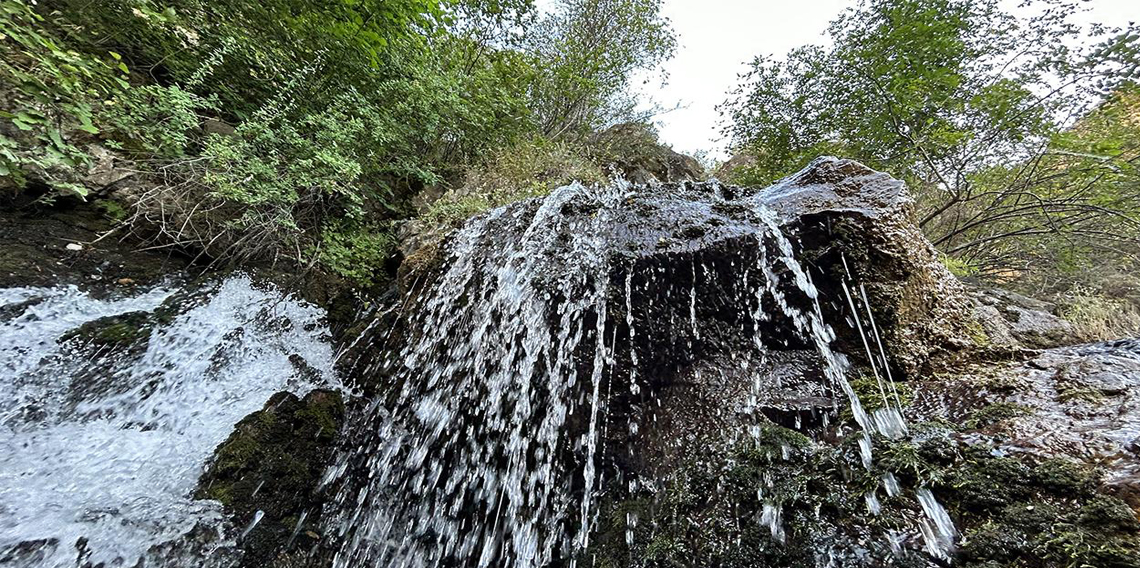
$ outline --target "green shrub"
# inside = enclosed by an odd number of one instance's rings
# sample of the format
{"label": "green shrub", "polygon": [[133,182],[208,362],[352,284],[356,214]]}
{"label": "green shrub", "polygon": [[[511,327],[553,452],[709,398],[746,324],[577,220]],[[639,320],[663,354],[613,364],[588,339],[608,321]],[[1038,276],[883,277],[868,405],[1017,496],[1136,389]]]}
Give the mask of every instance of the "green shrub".
{"label": "green shrub", "polygon": [[6,122],[0,129],[0,177],[12,179],[18,187],[26,182],[29,170],[34,170],[59,192],[86,196],[86,189],[67,180],[66,172],[89,163],[89,158],[73,135],[77,133],[96,134],[100,132],[94,123],[96,106],[127,87],[127,67],[116,52],[107,52],[100,54],[83,53],[67,47],[58,34],[60,23],[56,18],[47,18],[34,11],[32,5],[22,0],[0,0],[0,84],[4,85],[4,102],[0,109],[0,118]]}
{"label": "green shrub", "polygon": [[1083,286],[1076,286],[1062,297],[1060,303],[1060,315],[1075,325],[1078,335],[1083,339],[1088,341],[1107,340],[1140,335],[1140,306],[1122,299],[1113,298]]}
{"label": "green shrub", "polygon": [[318,256],[321,265],[331,272],[350,280],[361,286],[371,286],[382,281],[382,270],[387,260],[393,255],[397,242],[390,226],[365,225],[361,227],[352,227],[334,226],[324,231]]}
{"label": "green shrub", "polygon": [[976,266],[972,265],[967,259],[940,254],[939,258],[943,265],[953,274],[958,277],[965,277],[977,275],[979,271]]}
{"label": "green shrub", "polygon": [[105,133],[118,148],[131,154],[147,158],[179,158],[185,156],[201,130],[201,113],[218,110],[216,99],[202,97],[177,86],[164,87],[155,85],[148,85],[127,90],[115,98],[107,101],[99,113],[99,120],[104,126]]}

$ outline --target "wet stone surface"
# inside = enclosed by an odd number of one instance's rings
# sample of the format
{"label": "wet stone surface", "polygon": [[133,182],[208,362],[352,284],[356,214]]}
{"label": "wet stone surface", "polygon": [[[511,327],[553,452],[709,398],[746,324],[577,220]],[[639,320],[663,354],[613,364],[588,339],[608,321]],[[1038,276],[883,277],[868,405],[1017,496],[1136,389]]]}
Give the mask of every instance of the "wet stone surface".
{"label": "wet stone surface", "polygon": [[[242,419],[228,439],[219,446],[211,463],[200,479],[196,497],[220,501],[233,520],[235,535],[243,552],[240,566],[274,566],[279,557],[306,556],[321,539],[321,506],[323,498],[318,491],[320,478],[328,464],[336,436],[340,430],[345,410],[341,394],[337,391],[315,390],[300,398],[288,392],[279,393],[270,398],[263,409]],[[302,365],[301,372],[317,372],[304,366],[303,359],[292,357],[295,365]]]}
{"label": "wet stone surface", "polygon": [[918,401],[913,410],[916,416],[978,425],[989,435],[997,437],[1005,452],[1044,457],[1066,457],[1103,468],[1106,487],[1125,498],[1140,514],[1140,501],[1137,497],[1140,474],[1140,455],[1136,450],[1136,440],[1140,433],[1140,340],[1122,340],[1046,350],[1026,362],[971,369],[959,376],[942,378],[920,385]]}

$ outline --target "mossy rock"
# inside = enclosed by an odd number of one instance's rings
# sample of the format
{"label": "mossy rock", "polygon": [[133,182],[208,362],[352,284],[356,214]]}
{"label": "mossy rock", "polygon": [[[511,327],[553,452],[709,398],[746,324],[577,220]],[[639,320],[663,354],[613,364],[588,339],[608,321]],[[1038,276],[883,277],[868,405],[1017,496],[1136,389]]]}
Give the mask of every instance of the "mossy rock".
{"label": "mossy rock", "polygon": [[[876,462],[869,471],[860,464],[851,438],[836,445],[810,441],[795,432],[773,426],[763,427],[758,436],[716,456],[705,456],[674,472],[661,491],[630,494],[617,488],[605,503],[587,558],[597,559],[597,566],[764,566],[769,568],[814,566],[821,551],[840,559],[843,566],[933,566],[914,537],[901,557],[887,547],[889,533],[915,534],[915,522],[922,517],[912,490],[928,486],[951,515],[960,534],[951,564],[975,568],[1068,568],[1073,566],[1140,567],[1140,523],[1122,500],[1101,493],[1098,472],[1074,461],[1004,456],[990,443],[960,441],[954,429],[913,427],[920,435],[905,441],[876,440]],[[764,505],[779,505],[784,542],[779,542],[762,522]],[[902,485],[902,495],[890,497],[879,486],[882,474],[893,473]],[[881,502],[880,514],[869,513],[865,496],[873,491]]]}
{"label": "mossy rock", "polygon": [[127,349],[144,343],[149,339],[157,320],[153,313],[139,311],[96,319],[88,322],[66,333],[58,339],[60,343],[76,341],[82,344],[114,349]]}
{"label": "mossy rock", "polygon": [[[598,559],[598,566],[666,567],[670,566],[767,567],[814,566],[820,550],[832,550],[841,555],[863,549],[874,558],[883,559],[890,555],[886,532],[903,524],[905,516],[915,514],[917,509],[882,493],[883,510],[878,516],[868,510],[865,495],[879,486],[879,477],[861,468],[857,454],[844,447],[816,444],[798,432],[773,425],[762,427],[756,436],[717,455],[697,456],[666,480],[664,490],[610,497],[585,557]],[[777,509],[780,515],[778,536],[764,520]],[[851,558],[843,558],[844,566],[872,566]],[[631,514],[638,519],[635,527],[626,523]]]}
{"label": "mossy rock", "polygon": [[344,403],[340,392],[316,389],[301,399],[288,392],[277,393],[268,401],[263,409],[244,418],[225,442],[218,447],[211,463],[200,479],[195,498],[220,501],[234,523],[235,530],[245,531],[261,511],[262,517],[238,544],[244,553],[241,566],[265,566],[284,554],[294,559],[297,552],[307,550],[320,540],[320,517],[322,498],[317,491],[319,481],[331,455],[333,443],[344,419]]}
{"label": "mossy rock", "polygon": [[994,402],[972,413],[966,423],[966,427],[972,429],[981,429],[996,425],[1011,419],[1032,415],[1032,408],[1020,404],[1005,402]]}

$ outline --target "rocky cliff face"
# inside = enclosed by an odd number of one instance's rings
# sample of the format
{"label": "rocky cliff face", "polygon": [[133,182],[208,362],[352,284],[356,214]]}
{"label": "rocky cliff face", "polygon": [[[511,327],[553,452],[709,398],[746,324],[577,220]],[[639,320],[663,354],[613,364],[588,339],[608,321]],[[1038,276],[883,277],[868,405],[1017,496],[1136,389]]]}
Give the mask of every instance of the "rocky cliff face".
{"label": "rocky cliff face", "polygon": [[[693,182],[597,190],[568,189],[546,199],[521,202],[479,219],[436,248],[420,250],[402,270],[406,298],[355,342],[355,381],[380,394],[395,386],[380,424],[404,432],[411,451],[426,452],[425,471],[495,471],[495,465],[462,457],[465,451],[421,429],[464,430],[480,445],[540,427],[529,412],[486,430],[478,408],[503,396],[507,407],[562,408],[565,444],[554,439],[537,455],[556,456],[543,471],[566,482],[554,508],[535,520],[537,540],[565,543],[527,561],[561,563],[576,555],[570,543],[592,543],[587,555],[609,565],[826,565],[829,558],[850,565],[936,565],[956,559],[966,562],[1015,561],[1047,553],[1072,559],[1077,553],[1053,551],[1049,539],[1079,538],[1098,523],[1118,523],[1095,539],[1113,563],[1135,558],[1135,525],[1122,516],[1123,502],[1098,491],[1099,478],[1067,454],[1057,463],[995,459],[1002,442],[973,434],[986,419],[909,412],[912,421],[948,418],[967,422],[955,428],[922,423],[900,432],[880,420],[892,407],[931,397],[931,378],[1022,356],[1035,347],[1064,341],[1063,325],[1037,306],[967,290],[940,264],[934,250],[910,220],[910,199],[901,183],[854,162],[825,158],[768,188],[752,189]],[[1051,530],[1000,552],[992,546],[993,526],[1015,532],[999,510],[1019,506],[1050,510],[1074,523],[1072,532]],[[458,549],[496,541],[495,534],[457,528],[495,526],[495,512],[479,508],[478,492],[462,499],[474,512],[435,529]],[[394,534],[447,514],[457,503],[428,492],[421,503],[427,519],[387,503],[349,511],[403,519]],[[380,554],[348,543],[355,560],[404,558],[431,564],[436,549],[414,547]],[[447,397],[421,388],[416,366],[433,367],[433,361],[448,361],[433,385],[457,385]],[[554,340],[554,351],[529,362],[537,367],[514,367],[512,346],[544,345]],[[991,488],[1003,468],[1023,469],[1028,481],[1004,493]],[[576,386],[545,384],[552,356],[577,380]],[[492,549],[497,562],[520,563],[519,550],[505,544]],[[874,457],[867,462],[856,448],[860,430],[871,433]],[[433,400],[431,418],[409,419],[423,399]],[[523,501],[537,479],[516,489]],[[503,357],[507,362],[486,366],[478,361]],[[498,337],[507,321],[521,324]],[[488,391],[483,380],[504,382]],[[977,501],[999,503],[978,511]],[[370,495],[386,486],[367,485]]]}

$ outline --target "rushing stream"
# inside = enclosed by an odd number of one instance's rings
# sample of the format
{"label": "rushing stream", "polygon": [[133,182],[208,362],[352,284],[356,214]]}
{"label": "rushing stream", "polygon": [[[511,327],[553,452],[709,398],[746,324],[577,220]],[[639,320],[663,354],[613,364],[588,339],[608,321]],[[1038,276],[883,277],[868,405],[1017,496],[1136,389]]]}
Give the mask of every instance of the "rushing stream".
{"label": "rushing stream", "polygon": [[[295,372],[288,357],[298,354],[332,383],[332,350],[318,309],[285,297],[273,289],[255,287],[247,277],[232,277],[209,292],[183,301],[192,307],[157,325],[136,353],[104,353],[85,344],[82,339],[60,341],[66,333],[102,317],[155,311],[180,290],[165,287],[122,299],[96,299],[74,288],[0,290],[0,564],[50,568],[105,564],[132,566],[197,526],[217,533],[223,524],[218,503],[190,498],[208,458],[241,418],[260,408],[272,394],[286,389],[299,394],[319,386]],[[203,566],[201,558],[174,563],[181,566]]]}

